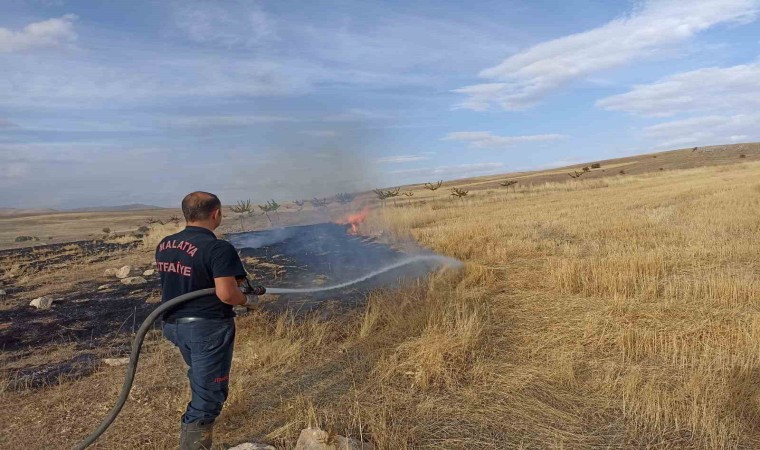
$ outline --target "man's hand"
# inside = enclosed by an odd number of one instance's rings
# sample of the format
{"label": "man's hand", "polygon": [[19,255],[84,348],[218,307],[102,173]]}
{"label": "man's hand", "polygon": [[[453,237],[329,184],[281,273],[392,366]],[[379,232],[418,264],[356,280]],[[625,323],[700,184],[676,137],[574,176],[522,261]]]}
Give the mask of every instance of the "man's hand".
{"label": "man's hand", "polygon": [[243,305],[247,302],[245,295],[243,294],[238,286],[238,282],[235,277],[220,277],[218,278],[214,278],[216,293],[217,297],[224,303],[232,305]]}
{"label": "man's hand", "polygon": [[250,308],[254,307],[258,305],[258,296],[266,293],[266,289],[262,286],[257,286],[251,285],[250,281],[246,278],[240,281],[240,290],[246,297],[246,301],[243,306]]}

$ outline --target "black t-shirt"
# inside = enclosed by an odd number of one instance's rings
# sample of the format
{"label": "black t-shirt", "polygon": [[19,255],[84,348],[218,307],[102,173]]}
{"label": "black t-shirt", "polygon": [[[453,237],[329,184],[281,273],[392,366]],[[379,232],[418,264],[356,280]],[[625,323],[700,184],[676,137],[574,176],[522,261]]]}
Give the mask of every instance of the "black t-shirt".
{"label": "black t-shirt", "polygon": [[[182,231],[162,239],[156,250],[157,271],[159,272],[162,286],[162,302],[193,291],[215,287],[214,278],[225,277],[245,278],[246,273],[242,263],[232,244],[226,241],[217,239],[213,232],[202,227],[188,226]],[[174,319],[182,317],[198,317],[214,319],[234,317],[233,306],[223,303],[215,294],[188,301],[164,313],[164,320]]]}

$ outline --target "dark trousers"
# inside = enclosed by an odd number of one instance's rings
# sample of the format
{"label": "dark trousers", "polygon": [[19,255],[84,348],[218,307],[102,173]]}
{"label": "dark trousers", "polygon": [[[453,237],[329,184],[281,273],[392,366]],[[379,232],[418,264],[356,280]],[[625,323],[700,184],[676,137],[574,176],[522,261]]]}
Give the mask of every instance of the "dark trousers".
{"label": "dark trousers", "polygon": [[190,382],[192,397],[182,418],[183,423],[191,423],[198,422],[202,424],[212,423],[221,412],[224,403],[228,395],[229,374],[231,366],[235,333],[234,319],[209,319],[186,323],[163,323],[163,335],[179,348],[185,362],[189,367],[187,374]]}

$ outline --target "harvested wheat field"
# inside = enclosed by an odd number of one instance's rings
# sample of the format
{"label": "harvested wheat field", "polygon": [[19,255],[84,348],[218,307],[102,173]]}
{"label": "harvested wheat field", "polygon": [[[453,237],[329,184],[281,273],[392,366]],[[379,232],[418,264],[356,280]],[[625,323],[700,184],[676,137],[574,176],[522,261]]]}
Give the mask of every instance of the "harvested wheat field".
{"label": "harvested wheat field", "polygon": [[[373,291],[365,305],[330,317],[314,313],[303,316],[262,311],[239,318],[230,397],[216,429],[217,442],[230,445],[253,440],[291,449],[302,427],[316,422],[325,430],[370,441],[380,449],[613,448],[760,448],[760,162],[746,162],[719,166],[600,177],[475,191],[460,201],[443,189],[374,210],[359,232],[370,234],[385,230],[396,239],[412,238],[428,248],[466,263],[462,271],[443,271],[399,291]],[[34,390],[4,391],[0,400],[3,448],[64,448],[74,444],[99,422],[115,400],[124,368],[102,367],[87,377]],[[155,332],[145,349],[130,400],[112,427],[95,443],[95,448],[172,448],[176,441],[176,422],[189,396],[180,355]]]}

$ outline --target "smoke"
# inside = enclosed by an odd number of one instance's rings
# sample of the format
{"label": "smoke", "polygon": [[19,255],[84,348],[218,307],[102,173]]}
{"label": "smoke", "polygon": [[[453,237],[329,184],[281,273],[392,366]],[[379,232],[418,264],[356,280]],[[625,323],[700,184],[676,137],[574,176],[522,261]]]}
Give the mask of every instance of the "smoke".
{"label": "smoke", "polygon": [[285,227],[260,231],[227,235],[227,240],[233,244],[238,249],[244,248],[251,249],[256,249],[273,245],[284,241],[294,236],[297,231],[297,227]]}
{"label": "smoke", "polygon": [[240,164],[234,165],[233,175],[221,190],[226,203],[234,203],[237,199],[250,198],[257,203],[272,199],[282,202],[298,199],[310,199],[316,197],[328,197],[340,192],[355,192],[367,190],[375,186],[379,178],[373,165],[370,148],[379,138],[377,132],[362,127],[360,123],[334,124],[328,129],[315,130],[303,125],[286,123],[273,126],[264,137],[267,147],[260,150],[245,150],[242,158],[232,155],[231,160],[243,159]]}
{"label": "smoke", "polygon": [[[402,281],[422,277],[443,266],[456,268],[462,266],[459,262],[436,254],[419,246],[406,243],[403,251],[366,237],[349,235],[345,225],[325,223],[313,225],[299,226],[280,229],[236,234],[229,237],[230,242],[238,248],[242,257],[253,257],[267,264],[251,267],[255,282],[269,287],[296,290],[289,293],[306,295],[313,300],[332,298],[343,300],[356,299],[350,294],[369,289],[397,285]],[[282,267],[275,275],[270,270],[272,264]],[[339,289],[323,289],[339,285]]]}

